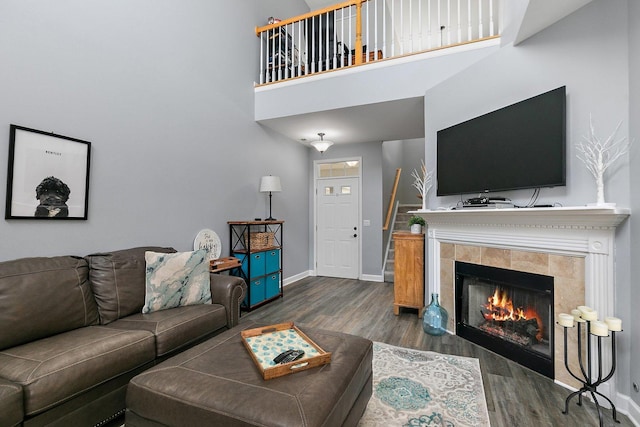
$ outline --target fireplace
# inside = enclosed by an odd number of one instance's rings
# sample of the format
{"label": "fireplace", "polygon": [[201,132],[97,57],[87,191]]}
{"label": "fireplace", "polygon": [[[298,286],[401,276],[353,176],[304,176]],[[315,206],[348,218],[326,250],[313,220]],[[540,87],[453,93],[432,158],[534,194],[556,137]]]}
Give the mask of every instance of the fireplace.
{"label": "fireplace", "polygon": [[[449,311],[449,322],[447,329],[452,332],[456,331],[455,262],[457,261],[551,276],[554,280],[554,313],[567,313],[580,304],[590,306],[602,316],[614,316],[615,274],[615,241],[616,229],[630,214],[629,209],[591,206],[540,208],[440,210],[419,211],[415,213],[425,218],[428,226],[425,252],[428,293],[436,292],[440,294],[441,305]],[[555,383],[578,389],[581,385],[565,370],[562,328],[555,325],[554,349]],[[616,375],[601,386],[603,393],[614,399],[618,394]],[[603,368],[606,372],[614,363],[606,352],[603,356]],[[569,336],[569,351],[576,355],[578,341]],[[570,358],[569,363],[576,371],[580,369],[575,358]]]}
{"label": "fireplace", "polygon": [[455,261],[455,290],[456,334],[550,378],[554,378],[554,333],[553,294],[554,278],[550,276],[457,261]]}

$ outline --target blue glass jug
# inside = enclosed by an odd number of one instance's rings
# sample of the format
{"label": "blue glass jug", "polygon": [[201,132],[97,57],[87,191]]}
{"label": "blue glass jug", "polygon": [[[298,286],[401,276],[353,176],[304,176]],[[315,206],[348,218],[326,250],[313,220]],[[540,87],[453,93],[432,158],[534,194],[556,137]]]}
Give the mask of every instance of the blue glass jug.
{"label": "blue glass jug", "polygon": [[445,334],[448,320],[448,313],[446,309],[440,306],[437,293],[432,293],[430,303],[425,309],[423,317],[423,328],[424,332],[430,335],[439,336]]}

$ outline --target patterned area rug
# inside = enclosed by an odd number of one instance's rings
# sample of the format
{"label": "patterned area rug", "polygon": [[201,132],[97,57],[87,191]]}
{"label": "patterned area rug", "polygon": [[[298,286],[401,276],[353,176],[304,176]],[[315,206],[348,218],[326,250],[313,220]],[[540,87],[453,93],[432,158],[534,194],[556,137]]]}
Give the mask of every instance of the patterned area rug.
{"label": "patterned area rug", "polygon": [[432,426],[459,427],[468,426],[478,427],[490,425],[478,359],[408,349],[375,342],[373,362],[373,394],[358,426],[417,426],[421,427]]}

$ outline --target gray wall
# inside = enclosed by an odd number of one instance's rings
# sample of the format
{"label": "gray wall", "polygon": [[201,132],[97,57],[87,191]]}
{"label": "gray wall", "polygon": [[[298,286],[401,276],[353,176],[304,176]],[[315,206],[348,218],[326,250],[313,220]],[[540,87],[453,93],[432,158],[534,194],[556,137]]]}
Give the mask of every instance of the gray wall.
{"label": "gray wall", "polygon": [[414,179],[411,175],[414,170],[420,171],[421,165],[421,159],[424,159],[424,138],[416,138],[418,139],[387,141],[382,142],[383,158],[383,183],[384,205],[384,216],[388,205],[390,196],[393,189],[393,185],[397,167],[402,169],[396,195],[396,200],[403,204],[421,204],[421,200],[417,198],[418,191],[413,186]]}
{"label": "gray wall", "polygon": [[[246,0],[233,2],[148,0],[127,1],[65,0],[3,0],[0,6],[0,177],[7,177],[9,123],[92,141],[92,151],[88,221],[0,220],[0,261],[20,257],[86,253],[143,245],[169,245],[181,250],[191,250],[195,234],[202,228],[213,228],[223,239],[223,254],[229,254],[227,221],[268,216],[268,197],[258,192],[260,176],[267,174],[281,175],[283,191],[273,195],[273,215],[285,221],[284,277],[308,271],[308,204],[309,183],[307,179],[308,149],[258,126],[254,120],[254,83],[258,68],[258,45],[253,27],[265,24],[268,16],[287,16],[309,11],[302,0]],[[0,200],[5,201],[4,184],[0,188]]]}
{"label": "gray wall", "polygon": [[[362,157],[362,180],[361,184],[362,208],[362,220],[370,220],[370,226],[361,226],[362,248],[362,275],[381,276],[382,266],[382,228],[383,224],[382,213],[382,151],[380,142],[369,142],[371,143],[336,144],[322,154],[318,153],[315,149],[311,150],[311,155],[309,165],[309,180],[313,182],[313,161],[320,160],[342,159],[352,157]],[[309,223],[313,225],[313,196],[309,201],[310,210]],[[310,257],[310,266],[314,258],[313,248]],[[310,241],[313,241],[313,231],[310,227]]]}
{"label": "gray wall", "polygon": [[[421,159],[425,158],[424,154],[425,148],[424,138],[416,138],[418,139],[404,140],[384,141],[382,144],[382,151],[383,159],[382,163],[383,183],[383,226],[386,217],[395,178],[396,169],[401,167],[401,172],[397,190],[395,203],[406,204],[417,205],[421,204],[421,200],[417,198],[417,191],[413,186],[414,179],[411,175],[414,169],[420,171],[421,165]],[[391,235],[393,231],[393,224],[389,224],[389,229],[383,232],[383,259]],[[390,220],[393,221],[393,213]]]}
{"label": "gray wall", "polygon": [[[628,325],[637,325],[632,328],[625,327],[625,332],[628,332],[628,338],[631,343],[631,380],[640,386],[640,364],[638,360],[640,353],[640,326],[640,310],[637,309],[637,305],[640,300],[640,286],[638,286],[637,279],[640,275],[640,263],[637,262],[640,258],[640,219],[637,214],[640,213],[640,77],[640,27],[640,2],[634,1],[629,1],[628,25],[629,31],[629,97],[630,101],[629,116],[630,123],[629,130],[632,139],[631,164],[631,171],[630,206],[633,214],[630,219],[630,259],[636,262],[631,262],[631,267],[629,285],[628,301],[632,304],[630,308]],[[640,406],[640,393],[631,389],[629,393],[636,404]]]}
{"label": "gray wall", "polygon": [[[500,50],[425,93],[425,138],[428,167],[435,168],[435,147],[437,130],[563,85],[567,85],[567,186],[542,190],[539,203],[560,203],[566,206],[575,206],[595,202],[596,196],[594,180],[576,156],[574,145],[589,131],[589,114],[592,114],[597,133],[604,139],[611,133],[619,121],[624,121],[619,136],[628,136],[630,131],[629,96],[629,58],[628,33],[631,20],[627,19],[627,0],[595,1],[515,47],[507,45]],[[627,326],[619,341],[619,363],[618,386],[622,393],[630,396],[630,366],[637,365],[638,348],[631,349],[631,339],[639,334],[630,313],[631,288],[637,297],[637,286],[630,283],[630,221],[626,221],[616,232],[616,314]],[[628,208],[631,202],[629,157],[624,157],[608,175],[605,187],[605,200]],[[526,204],[532,194],[531,189],[502,193],[519,204]],[[436,197],[434,191],[430,198],[430,208],[454,205],[458,197]],[[636,156],[633,160],[634,167],[638,168],[638,160]],[[636,104],[638,90],[636,81],[635,86]],[[597,27],[607,31],[593,31]],[[635,375],[631,381],[640,381]],[[639,59],[635,53],[635,66]],[[635,195],[634,204],[639,203]],[[634,375],[639,373],[635,366]],[[638,130],[636,122],[633,129]]]}

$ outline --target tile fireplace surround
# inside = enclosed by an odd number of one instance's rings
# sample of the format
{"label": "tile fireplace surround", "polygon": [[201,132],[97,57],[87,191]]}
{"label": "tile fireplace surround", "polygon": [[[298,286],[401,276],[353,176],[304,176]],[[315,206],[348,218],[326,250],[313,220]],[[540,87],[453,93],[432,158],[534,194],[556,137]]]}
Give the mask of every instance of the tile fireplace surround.
{"label": "tile fireplace surround", "polygon": [[[629,209],[601,207],[555,207],[551,208],[436,210],[411,212],[425,218],[427,225],[427,273],[428,293],[437,292],[441,295],[441,304],[451,313],[447,330],[455,335],[455,290],[454,263],[459,261],[554,276],[554,320],[559,312],[567,313],[579,305],[587,305],[598,311],[599,317],[614,316],[615,281],[614,276],[614,258],[615,228],[630,215]],[[555,325],[555,382],[575,388],[579,385],[566,371],[563,360],[562,328]],[[615,401],[616,393],[615,376],[597,389]],[[577,364],[576,356],[575,332],[571,332],[569,361]],[[607,373],[611,365],[611,356],[603,353],[603,369]]]}

